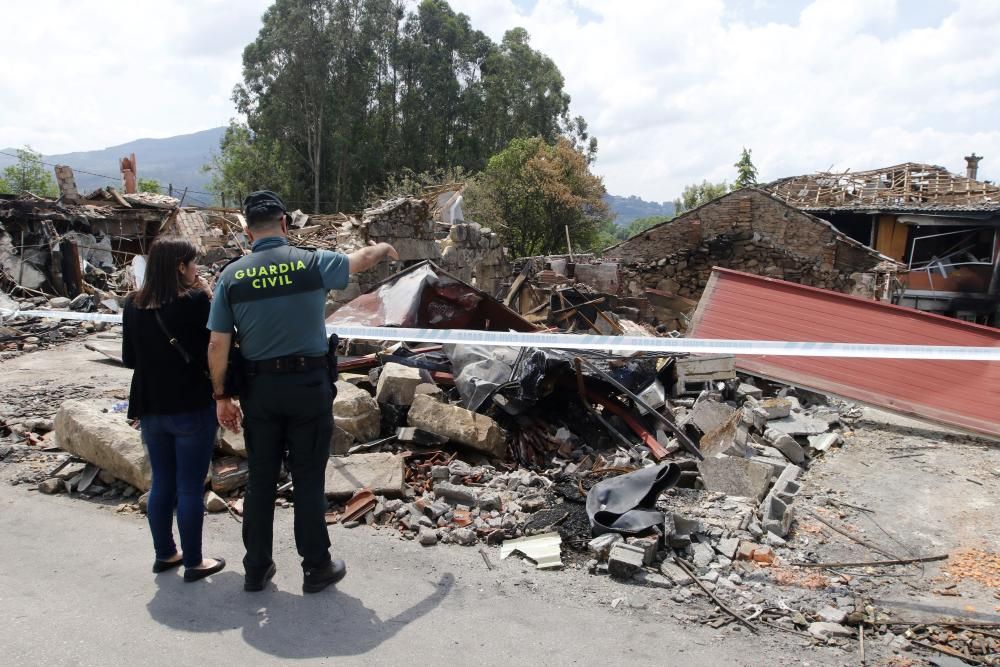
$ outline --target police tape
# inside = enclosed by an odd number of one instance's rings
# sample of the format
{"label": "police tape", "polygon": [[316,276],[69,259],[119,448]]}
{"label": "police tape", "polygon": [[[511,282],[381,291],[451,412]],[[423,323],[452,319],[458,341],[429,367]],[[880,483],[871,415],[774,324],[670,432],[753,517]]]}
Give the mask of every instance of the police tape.
{"label": "police tape", "polygon": [[[529,347],[549,349],[669,353],[758,355],[854,358],[879,358],[933,360],[1000,361],[1000,346],[982,347],[842,343],[674,338],[550,333],[501,332],[472,330],[350,326],[328,327],[327,334],[335,332],[343,339],[514,347]],[[39,310],[20,311],[0,310],[4,317],[16,316],[113,323],[121,323],[121,315]]]}

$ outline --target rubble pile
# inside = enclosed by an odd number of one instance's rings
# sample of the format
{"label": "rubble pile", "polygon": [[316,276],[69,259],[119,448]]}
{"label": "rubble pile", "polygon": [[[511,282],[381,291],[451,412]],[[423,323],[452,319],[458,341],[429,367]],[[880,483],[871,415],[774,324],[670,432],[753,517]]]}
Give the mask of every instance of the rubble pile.
{"label": "rubble pile", "polygon": [[[81,337],[106,330],[108,325],[98,322],[37,318],[12,317],[4,319],[0,329],[0,360],[12,358],[21,353],[26,353],[48,348]],[[88,311],[94,309],[94,297],[82,293],[74,299],[63,297],[48,298],[44,297],[29,298],[18,302],[11,300],[8,306],[11,310],[47,309],[54,310]]]}

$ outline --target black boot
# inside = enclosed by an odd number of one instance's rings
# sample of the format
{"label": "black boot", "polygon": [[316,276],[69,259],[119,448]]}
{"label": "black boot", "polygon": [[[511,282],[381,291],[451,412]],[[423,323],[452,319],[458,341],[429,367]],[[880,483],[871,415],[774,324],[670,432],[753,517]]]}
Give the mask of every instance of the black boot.
{"label": "black boot", "polygon": [[346,574],[346,566],[343,560],[335,559],[322,568],[311,570],[306,570],[304,574],[303,593],[315,593],[323,590],[332,584],[339,582]]}
{"label": "black boot", "polygon": [[265,584],[273,578],[276,573],[276,566],[273,561],[263,575],[254,577],[249,574],[245,575],[244,591],[251,592],[257,592],[263,590]]}

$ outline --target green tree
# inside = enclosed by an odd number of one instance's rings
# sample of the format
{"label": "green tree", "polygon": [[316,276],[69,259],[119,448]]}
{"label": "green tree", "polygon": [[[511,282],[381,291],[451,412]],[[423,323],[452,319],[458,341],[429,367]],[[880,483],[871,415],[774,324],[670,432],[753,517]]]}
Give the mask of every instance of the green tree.
{"label": "green tree", "polygon": [[496,230],[504,239],[514,256],[527,256],[566,251],[566,227],[575,250],[590,249],[609,240],[600,235],[611,217],[602,196],[606,193],[601,179],[590,172],[585,155],[574,148],[568,138],[560,137],[552,144],[547,144],[540,136],[528,139],[513,139],[505,150],[491,158],[486,168],[465,190],[466,211],[471,218]]}
{"label": "green tree", "polygon": [[743,146],[740,157],[737,162],[733,165],[737,170],[737,176],[735,181],[731,187],[732,191],[742,188],[756,186],[758,171],[752,161],[751,156],[752,151]]}
{"label": "green tree", "polygon": [[137,189],[139,192],[160,193],[164,190],[163,189],[158,181],[154,179],[149,179],[139,178],[137,181]]}
{"label": "green tree", "polygon": [[630,238],[652,227],[667,221],[671,220],[673,216],[649,216],[633,220],[625,229],[625,234],[624,238]]}
{"label": "green tree", "polygon": [[415,174],[462,169],[470,173],[484,169],[490,157],[502,151],[513,138],[539,136],[549,143],[567,135],[591,161],[598,145],[581,117],[570,119],[562,75],[550,58],[531,48],[524,29],[509,30],[499,45],[471,26],[468,16],[454,12],[445,0],[423,0],[407,13],[404,0],[277,0],[264,14],[259,35],[243,52],[243,82],[233,90],[237,110],[246,117],[245,133],[222,140],[220,156],[208,166],[220,186],[245,185],[233,167],[256,173],[268,170],[276,160],[282,164],[282,193],[291,200],[309,200],[314,211],[355,209],[393,177],[402,177],[406,169]]}
{"label": "green tree", "polygon": [[53,176],[41,161],[41,154],[33,150],[28,144],[25,148],[16,150],[18,160],[16,164],[4,168],[0,180],[0,191],[6,192],[18,195],[27,192],[43,197],[54,198],[58,196],[58,191]]}
{"label": "green tree", "polygon": [[202,171],[210,174],[209,191],[219,194],[220,202],[224,195],[226,204],[234,203],[238,206],[245,195],[256,190],[269,189],[291,198],[285,203],[298,208],[304,202],[291,200],[293,192],[287,166],[276,141],[257,139],[247,125],[231,121],[220,141],[220,151],[212,155],[210,164],[204,166]]}
{"label": "green tree", "polygon": [[680,214],[698,207],[726,194],[730,190],[725,181],[718,183],[711,183],[704,179],[701,184],[692,184],[685,187],[680,197],[674,200],[676,215]]}

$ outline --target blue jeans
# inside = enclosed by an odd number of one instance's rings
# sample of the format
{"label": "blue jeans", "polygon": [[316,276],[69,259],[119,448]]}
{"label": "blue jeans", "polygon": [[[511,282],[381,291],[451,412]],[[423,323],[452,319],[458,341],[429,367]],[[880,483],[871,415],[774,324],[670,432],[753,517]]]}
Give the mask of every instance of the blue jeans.
{"label": "blue jeans", "polygon": [[214,405],[199,410],[169,415],[144,415],[140,421],[142,439],[146,447],[152,470],[152,486],[148,499],[147,516],[153,540],[156,558],[160,560],[171,559],[177,552],[172,527],[175,506],[185,568],[197,567],[203,559],[201,552],[205,480],[214,447],[218,425]]}

